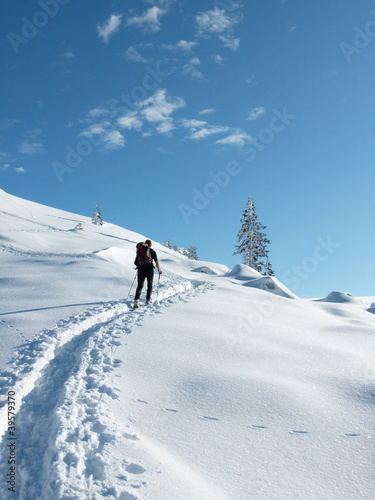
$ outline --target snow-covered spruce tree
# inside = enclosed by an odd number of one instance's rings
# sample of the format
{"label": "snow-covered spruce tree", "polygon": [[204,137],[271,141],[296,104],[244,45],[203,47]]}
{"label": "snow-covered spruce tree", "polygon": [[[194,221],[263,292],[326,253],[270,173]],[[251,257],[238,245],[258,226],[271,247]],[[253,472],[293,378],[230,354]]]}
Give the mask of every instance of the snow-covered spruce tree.
{"label": "snow-covered spruce tree", "polygon": [[96,204],[96,207],[95,212],[93,216],[92,221],[93,223],[99,225],[103,225],[104,223],[100,210],[98,206],[98,204]]}
{"label": "snow-covered spruce tree", "polygon": [[187,249],[187,253],[186,254],[189,259],[195,260],[199,260],[197,254],[197,247],[192,245]]}
{"label": "snow-covered spruce tree", "polygon": [[170,249],[173,247],[171,246],[169,238],[168,237],[164,243],[164,246]]}
{"label": "snow-covered spruce tree", "polygon": [[235,246],[238,250],[232,255],[241,254],[243,259],[243,263],[259,272],[265,271],[266,265],[264,261],[268,254],[267,247],[270,243],[263,231],[267,227],[260,224],[255,209],[255,205],[251,197],[249,198],[241,220],[242,225],[237,237],[238,244]]}

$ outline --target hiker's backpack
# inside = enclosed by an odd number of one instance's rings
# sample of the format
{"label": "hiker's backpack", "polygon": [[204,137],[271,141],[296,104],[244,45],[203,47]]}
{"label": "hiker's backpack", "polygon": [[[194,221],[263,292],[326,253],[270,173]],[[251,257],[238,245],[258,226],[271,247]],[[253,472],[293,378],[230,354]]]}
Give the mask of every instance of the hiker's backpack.
{"label": "hiker's backpack", "polygon": [[142,242],[141,242],[136,245],[137,252],[134,264],[138,267],[148,265],[152,265],[152,258],[150,248]]}

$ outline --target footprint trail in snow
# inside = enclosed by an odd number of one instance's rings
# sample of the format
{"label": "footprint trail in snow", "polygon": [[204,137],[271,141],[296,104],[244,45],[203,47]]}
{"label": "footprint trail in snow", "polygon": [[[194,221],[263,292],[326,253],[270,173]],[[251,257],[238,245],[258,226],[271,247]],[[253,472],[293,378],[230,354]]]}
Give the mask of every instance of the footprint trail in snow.
{"label": "footprint trail in snow", "polygon": [[[115,357],[117,346],[126,343],[126,337],[144,318],[152,316],[175,303],[188,300],[213,288],[211,283],[167,278],[165,285],[160,287],[159,303],[133,311],[128,303],[121,301],[106,303],[59,323],[55,329],[41,333],[37,339],[23,346],[7,371],[0,373],[0,432],[2,437],[0,469],[4,478],[8,470],[6,444],[7,437],[6,396],[10,387],[15,391],[19,410],[16,416],[17,460],[17,490],[15,498],[32,500],[37,499],[118,497],[123,493],[112,486],[106,486],[106,444],[122,439],[138,440],[134,434],[124,435],[124,428],[109,415],[106,400],[118,398],[113,381],[115,369],[123,362]],[[133,481],[133,489],[143,485],[141,478],[144,470],[140,465],[123,462],[124,498],[137,498],[128,492],[129,480]],[[1,498],[11,498],[3,483],[0,488]]]}

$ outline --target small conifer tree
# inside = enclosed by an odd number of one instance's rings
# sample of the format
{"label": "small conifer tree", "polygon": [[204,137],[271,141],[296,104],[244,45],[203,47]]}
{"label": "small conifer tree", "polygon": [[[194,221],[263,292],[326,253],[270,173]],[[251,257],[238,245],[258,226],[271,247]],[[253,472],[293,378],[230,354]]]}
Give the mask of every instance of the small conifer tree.
{"label": "small conifer tree", "polygon": [[189,259],[195,260],[199,260],[197,254],[197,247],[192,245],[187,249],[187,253],[186,254]]}
{"label": "small conifer tree", "polygon": [[96,204],[96,207],[92,220],[93,223],[99,225],[103,225],[104,223],[100,210],[98,206],[98,204]]}

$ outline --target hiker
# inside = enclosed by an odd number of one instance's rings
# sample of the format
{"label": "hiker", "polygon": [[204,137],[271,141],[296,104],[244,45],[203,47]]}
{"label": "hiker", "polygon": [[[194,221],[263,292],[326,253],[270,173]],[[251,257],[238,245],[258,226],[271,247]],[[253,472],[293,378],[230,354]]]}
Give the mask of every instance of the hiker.
{"label": "hiker", "polygon": [[147,279],[147,285],[146,304],[150,304],[151,302],[152,284],[153,286],[154,267],[153,262],[155,262],[159,275],[162,274],[159,264],[156,252],[151,248],[152,244],[151,240],[147,240],[143,243],[138,243],[136,247],[137,249],[137,254],[134,263],[138,270],[138,285],[136,291],[134,302],[134,308],[139,307],[139,300],[145,279]]}

